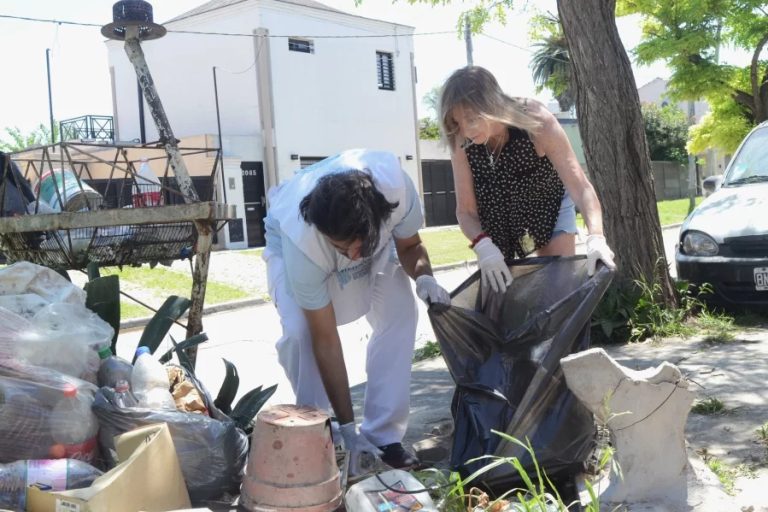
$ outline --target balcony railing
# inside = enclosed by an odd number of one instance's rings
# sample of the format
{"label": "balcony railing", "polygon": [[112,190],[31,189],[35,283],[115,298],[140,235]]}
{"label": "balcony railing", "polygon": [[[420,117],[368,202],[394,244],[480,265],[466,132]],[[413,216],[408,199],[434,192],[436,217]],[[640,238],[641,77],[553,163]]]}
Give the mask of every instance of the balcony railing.
{"label": "balcony railing", "polygon": [[87,140],[91,141],[114,142],[114,128],[112,116],[105,116],[87,115],[66,120],[60,122],[60,136],[62,141],[82,141]]}

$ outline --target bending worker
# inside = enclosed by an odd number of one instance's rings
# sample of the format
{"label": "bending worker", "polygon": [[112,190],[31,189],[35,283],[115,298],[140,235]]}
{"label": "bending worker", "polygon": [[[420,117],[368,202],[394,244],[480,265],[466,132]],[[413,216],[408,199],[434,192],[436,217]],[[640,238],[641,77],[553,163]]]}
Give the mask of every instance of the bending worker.
{"label": "bending worker", "polygon": [[[370,452],[380,456],[385,463],[395,468],[410,467],[419,461],[400,444],[406,430],[409,411],[411,367],[417,321],[417,311],[408,277],[415,279],[417,295],[428,303],[450,304],[449,294],[434,279],[426,249],[418,234],[423,218],[418,193],[392,153],[364,150],[349,150],[308,167],[270,193],[270,208],[265,221],[267,246],[262,256],[267,264],[269,292],[281,318],[283,334],[277,343],[278,356],[296,395],[296,403],[326,410],[331,406],[338,421],[346,449],[351,451],[352,470],[361,453]],[[365,315],[373,330],[368,344],[366,361],[367,381],[363,420],[359,432],[356,427],[344,358],[337,326],[356,320]]]}

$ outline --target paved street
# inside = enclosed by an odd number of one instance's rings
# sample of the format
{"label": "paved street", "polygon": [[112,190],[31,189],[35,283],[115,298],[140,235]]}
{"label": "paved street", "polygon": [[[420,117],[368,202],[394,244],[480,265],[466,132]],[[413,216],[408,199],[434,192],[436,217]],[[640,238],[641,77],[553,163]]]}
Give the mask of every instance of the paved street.
{"label": "paved street", "polygon": [[[273,306],[270,303],[204,316],[204,330],[211,339],[200,347],[197,371],[198,375],[215,396],[224,376],[225,367],[220,358],[226,358],[237,366],[240,376],[240,395],[259,385],[267,386],[277,383],[279,388],[269,403],[291,402],[294,397],[289,384],[278,362],[274,344],[281,334],[279,319]],[[339,328],[351,385],[356,386],[365,382],[365,343],[371,331],[366,320],[362,319]],[[454,289],[475,271],[475,265],[468,265],[438,273],[437,279],[448,290]],[[124,357],[131,357],[141,333],[141,328],[121,333],[117,351]],[[419,322],[417,330],[417,347],[435,338],[424,307],[419,300]],[[674,245],[677,235],[678,227],[666,228],[664,235],[667,257],[671,263],[674,259]],[[184,339],[184,330],[174,326],[171,333],[177,341]],[[211,265],[216,265],[217,254],[213,253]],[[584,247],[581,243],[576,251],[583,253]],[[166,342],[164,347],[170,348],[170,342]]]}

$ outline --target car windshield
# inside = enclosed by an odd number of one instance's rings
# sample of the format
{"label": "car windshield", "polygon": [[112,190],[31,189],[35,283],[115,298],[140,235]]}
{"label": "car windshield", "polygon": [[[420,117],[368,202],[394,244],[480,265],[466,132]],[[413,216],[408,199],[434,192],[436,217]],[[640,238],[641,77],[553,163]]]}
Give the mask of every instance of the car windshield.
{"label": "car windshield", "polygon": [[746,140],[730,166],[726,177],[722,186],[736,186],[751,183],[764,182],[768,182],[768,128],[762,128],[752,133]]}

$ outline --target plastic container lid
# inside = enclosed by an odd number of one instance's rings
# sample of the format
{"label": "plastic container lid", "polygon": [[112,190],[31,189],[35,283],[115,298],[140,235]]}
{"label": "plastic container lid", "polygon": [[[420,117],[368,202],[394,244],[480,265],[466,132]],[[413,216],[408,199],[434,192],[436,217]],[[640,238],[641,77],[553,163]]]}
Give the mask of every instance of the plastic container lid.
{"label": "plastic container lid", "polygon": [[146,353],[147,354],[151,353],[149,347],[145,346],[141,346],[136,349],[136,353],[135,354],[137,358],[141,355]]}
{"label": "plastic container lid", "polygon": [[100,349],[99,348],[98,354],[101,360],[102,359],[106,359],[111,356],[113,355],[112,352],[111,348],[109,346],[105,346]]}

